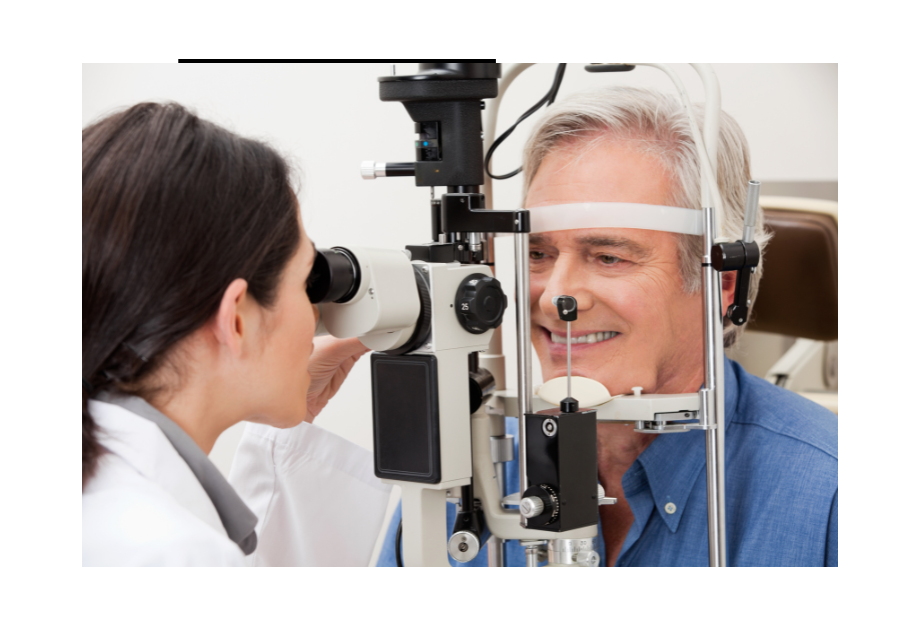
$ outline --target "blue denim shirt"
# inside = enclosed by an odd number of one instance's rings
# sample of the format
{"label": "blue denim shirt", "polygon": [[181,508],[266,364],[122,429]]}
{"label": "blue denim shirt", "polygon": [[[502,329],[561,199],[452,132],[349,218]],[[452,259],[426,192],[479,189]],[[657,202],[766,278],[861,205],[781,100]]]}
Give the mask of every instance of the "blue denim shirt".
{"label": "blue denim shirt", "polygon": [[[837,566],[838,416],[807,399],[746,373],[740,365],[726,358],[725,374],[726,446],[726,518],[728,563],[733,566]],[[616,566],[708,566],[708,532],[704,432],[698,431],[657,436],[623,476],[623,492],[635,518],[616,561]],[[388,530],[377,566],[395,566],[395,531],[402,513],[398,509]],[[523,550],[517,541],[505,542],[506,566],[525,566]],[[517,464],[507,464],[506,490],[517,489]],[[453,566],[488,566],[485,547],[474,561],[463,565],[450,560]],[[446,526],[448,535],[452,528],[456,507],[449,503]],[[516,419],[508,419],[508,432],[516,435]],[[602,535],[599,541],[602,565],[605,557]],[[676,509],[670,515],[665,507],[671,502]]]}

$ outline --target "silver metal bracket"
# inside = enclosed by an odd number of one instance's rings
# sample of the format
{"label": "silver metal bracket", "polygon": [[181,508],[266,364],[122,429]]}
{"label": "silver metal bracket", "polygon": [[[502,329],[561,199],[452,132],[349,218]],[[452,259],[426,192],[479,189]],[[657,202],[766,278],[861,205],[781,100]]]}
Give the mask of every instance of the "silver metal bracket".
{"label": "silver metal bracket", "polygon": [[600,557],[597,550],[598,543],[596,538],[585,538],[583,539],[558,539],[548,541],[547,552],[547,559],[550,565],[580,567],[599,567]]}
{"label": "silver metal bracket", "polygon": [[520,543],[525,551],[526,567],[537,567],[542,562],[546,562],[548,559],[547,545],[549,540],[521,540]]}
{"label": "silver metal bracket", "polygon": [[610,505],[614,505],[617,503],[617,499],[614,497],[606,497],[604,488],[598,483],[598,506]]}
{"label": "silver metal bracket", "polygon": [[492,436],[490,439],[490,445],[492,460],[495,464],[513,461],[514,457],[514,440],[512,435],[506,435],[502,436]]}
{"label": "silver metal bracket", "polygon": [[698,412],[694,411],[679,411],[681,412],[661,413],[654,414],[654,421],[636,421],[635,426],[635,432],[654,434],[665,433],[680,433],[695,429],[705,428],[699,422]]}

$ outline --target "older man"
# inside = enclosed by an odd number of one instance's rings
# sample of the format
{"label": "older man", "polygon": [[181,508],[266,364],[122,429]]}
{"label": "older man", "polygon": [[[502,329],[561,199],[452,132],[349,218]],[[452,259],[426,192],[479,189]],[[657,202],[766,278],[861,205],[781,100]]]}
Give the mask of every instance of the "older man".
{"label": "older man", "polygon": [[[700,285],[701,237],[634,229],[594,228],[541,233],[531,235],[531,300],[533,339],[545,380],[566,374],[564,331],[551,298],[562,293],[575,296],[580,316],[573,326],[572,372],[602,382],[612,394],[628,393],[635,385],[647,393],[697,392],[703,381],[703,315]],[[748,374],[737,363],[725,361],[726,456],[726,508],[728,563],[735,566],[837,566],[837,416],[802,398]],[[536,126],[525,149],[525,208],[587,202],[620,202],[700,208],[699,159],[683,108],[675,97],[641,89],[609,88],[577,95],[553,106]],[[636,433],[628,426],[601,424],[598,428],[599,476],[608,496],[619,497],[618,505],[601,510],[603,554],[607,566],[706,566],[708,561],[704,436],[701,431],[657,436]],[[725,208],[724,233],[740,239],[749,163],[746,141],[735,120],[722,114],[718,177]],[[723,275],[723,305],[734,300],[735,274]],[[725,333],[725,347],[734,344],[740,331],[728,323]],[[522,554],[510,544],[507,554],[513,564],[523,564]],[[381,556],[382,565],[390,562],[392,543]],[[763,247],[767,240],[760,225],[756,239]],[[755,276],[751,298],[755,298],[759,276]]]}

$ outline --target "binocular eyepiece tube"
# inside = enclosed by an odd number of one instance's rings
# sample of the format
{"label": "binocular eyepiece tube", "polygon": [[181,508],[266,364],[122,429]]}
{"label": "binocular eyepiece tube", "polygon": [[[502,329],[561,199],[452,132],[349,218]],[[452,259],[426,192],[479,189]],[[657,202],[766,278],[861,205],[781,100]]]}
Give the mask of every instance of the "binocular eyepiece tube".
{"label": "binocular eyepiece tube", "polygon": [[332,302],[337,303],[345,303],[355,297],[361,283],[361,274],[360,267],[354,254],[345,248],[337,247],[329,249],[317,249],[312,270],[308,279],[307,293],[311,303],[316,304]]}

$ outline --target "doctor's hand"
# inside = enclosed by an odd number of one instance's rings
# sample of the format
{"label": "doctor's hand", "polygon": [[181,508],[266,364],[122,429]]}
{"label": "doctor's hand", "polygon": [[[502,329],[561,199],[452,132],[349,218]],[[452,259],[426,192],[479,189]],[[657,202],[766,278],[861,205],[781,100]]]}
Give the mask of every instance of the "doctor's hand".
{"label": "doctor's hand", "polygon": [[340,388],[346,377],[358,359],[369,350],[355,338],[342,340],[329,336],[314,338],[314,350],[309,363],[309,371],[311,378],[307,399],[307,415],[304,420],[310,424]]}

